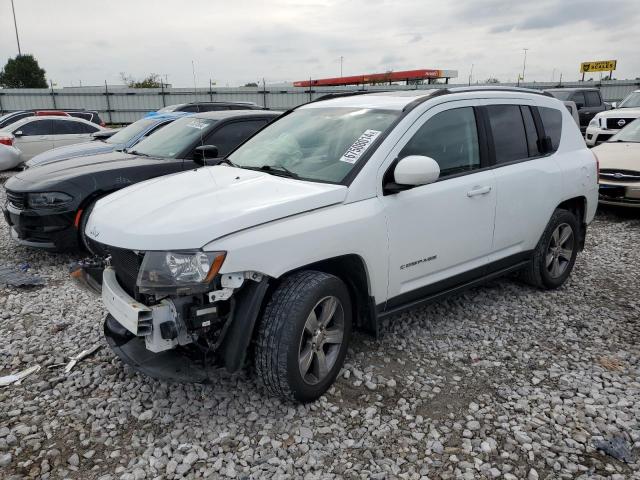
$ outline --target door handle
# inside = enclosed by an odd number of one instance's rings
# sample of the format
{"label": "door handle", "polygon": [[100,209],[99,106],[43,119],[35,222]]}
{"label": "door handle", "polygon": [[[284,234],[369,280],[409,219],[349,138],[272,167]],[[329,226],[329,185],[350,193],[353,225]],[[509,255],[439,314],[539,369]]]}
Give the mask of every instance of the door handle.
{"label": "door handle", "polygon": [[491,192],[492,188],[491,186],[486,186],[482,187],[478,186],[473,188],[472,190],[467,192],[467,197],[472,197],[481,195],[485,195]]}

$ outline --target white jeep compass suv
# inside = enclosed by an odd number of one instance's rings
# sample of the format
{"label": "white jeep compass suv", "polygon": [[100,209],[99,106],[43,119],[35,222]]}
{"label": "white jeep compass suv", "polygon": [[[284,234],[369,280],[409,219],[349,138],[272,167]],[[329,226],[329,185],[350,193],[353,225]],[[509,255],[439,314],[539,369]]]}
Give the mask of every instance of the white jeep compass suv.
{"label": "white jeep compass suv", "polygon": [[249,357],[268,392],[300,401],[316,400],[334,381],[342,366],[353,328],[377,333],[380,318],[438,299],[494,277],[519,270],[527,281],[543,290],[563,286],[584,243],[587,224],[593,219],[598,201],[596,158],[586,147],[575,122],[561,101],[536,91],[520,89],[454,88],[336,96],[297,107],[257,133],[218,164],[137,184],[98,201],[86,227],[86,234],[110,253],[104,265],[87,265],[73,274],[91,283],[101,273],[102,297],[108,312],[104,327],[107,340],[117,355],[136,369],[158,377],[201,379],[199,359],[214,359],[231,371],[238,370]]}

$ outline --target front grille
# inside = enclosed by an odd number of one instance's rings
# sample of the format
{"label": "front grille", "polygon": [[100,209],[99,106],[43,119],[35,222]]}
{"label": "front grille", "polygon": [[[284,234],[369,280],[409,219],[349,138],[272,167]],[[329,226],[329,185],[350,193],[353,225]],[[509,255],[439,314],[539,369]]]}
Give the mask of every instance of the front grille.
{"label": "front grille", "polygon": [[618,169],[600,169],[600,177],[607,180],[619,181],[623,181],[627,182],[632,181],[640,181],[640,172],[638,171]]}
{"label": "front grille", "polygon": [[26,210],[26,194],[22,193],[12,192],[8,190],[6,192],[7,197],[7,201],[18,210]]}
{"label": "front grille", "polygon": [[110,247],[109,252],[111,255],[111,266],[115,269],[116,276],[122,288],[130,295],[135,298],[136,296],[136,287],[137,279],[144,255],[135,252],[131,250],[122,249]]}
{"label": "front grille", "polygon": [[[606,124],[608,129],[620,129],[624,127],[636,119],[634,118],[623,118],[617,117],[619,118],[608,118]],[[620,120],[624,120],[624,124],[620,125],[619,124]]]}

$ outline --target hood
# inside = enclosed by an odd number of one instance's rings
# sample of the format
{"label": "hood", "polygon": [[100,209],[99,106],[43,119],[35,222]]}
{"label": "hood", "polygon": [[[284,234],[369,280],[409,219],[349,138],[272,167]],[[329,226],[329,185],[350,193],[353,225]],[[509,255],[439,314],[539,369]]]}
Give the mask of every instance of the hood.
{"label": "hood", "polygon": [[[133,155],[122,152],[111,152],[103,154],[77,157],[47,164],[34,168],[30,168],[16,175],[7,181],[7,188],[16,191],[45,191],[57,188],[64,184],[76,184],[80,186],[86,183],[88,178],[95,178],[104,174],[117,173],[119,177],[128,170],[158,166],[157,170],[161,171],[164,166],[174,162],[181,162],[181,160],[160,159]],[[148,175],[145,179],[152,175]]]}
{"label": "hood", "polygon": [[597,155],[601,169],[610,169],[631,170],[640,171],[640,143],[624,142],[604,142],[591,150]]}
{"label": "hood", "polygon": [[636,118],[640,117],[640,108],[633,107],[631,108],[618,108],[601,112],[600,111],[595,117],[602,118]]}
{"label": "hood", "polygon": [[94,155],[113,151],[118,148],[122,148],[122,145],[116,145],[107,143],[102,141],[94,140],[95,141],[86,142],[55,148],[39,154],[25,163],[29,168],[42,165],[49,163],[76,157]]}
{"label": "hood", "polygon": [[303,181],[275,176],[266,173],[224,166],[202,168],[151,180],[126,188],[104,198],[96,204],[86,228],[87,235],[97,241],[112,246],[135,250],[166,250],[197,249],[216,239],[244,229],[307,211],[343,202],[348,190],[346,186]]}

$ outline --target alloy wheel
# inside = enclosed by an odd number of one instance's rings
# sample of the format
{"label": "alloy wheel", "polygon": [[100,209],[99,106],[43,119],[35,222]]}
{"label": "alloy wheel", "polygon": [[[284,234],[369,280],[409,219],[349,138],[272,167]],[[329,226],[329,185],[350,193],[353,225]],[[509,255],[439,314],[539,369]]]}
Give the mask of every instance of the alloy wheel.
{"label": "alloy wheel", "polygon": [[570,264],[575,246],[574,235],[572,227],[566,223],[562,223],[556,227],[551,237],[545,259],[545,265],[549,275],[553,278],[557,278],[563,275]]}

